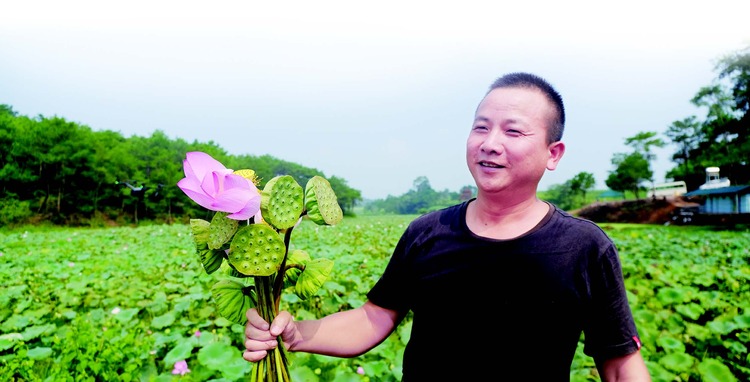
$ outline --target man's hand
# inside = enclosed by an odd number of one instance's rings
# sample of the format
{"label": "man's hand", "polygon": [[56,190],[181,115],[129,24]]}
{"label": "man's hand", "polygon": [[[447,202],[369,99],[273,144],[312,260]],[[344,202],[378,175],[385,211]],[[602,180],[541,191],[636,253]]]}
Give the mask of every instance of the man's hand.
{"label": "man's hand", "polygon": [[293,319],[290,313],[286,311],[281,311],[270,326],[260,315],[255,308],[247,310],[246,314],[248,321],[246,325],[245,336],[245,344],[246,350],[243,354],[244,359],[251,362],[257,362],[263,359],[267,354],[268,350],[272,350],[278,346],[278,337],[282,336],[282,341],[286,342],[285,338],[291,339],[296,329]]}

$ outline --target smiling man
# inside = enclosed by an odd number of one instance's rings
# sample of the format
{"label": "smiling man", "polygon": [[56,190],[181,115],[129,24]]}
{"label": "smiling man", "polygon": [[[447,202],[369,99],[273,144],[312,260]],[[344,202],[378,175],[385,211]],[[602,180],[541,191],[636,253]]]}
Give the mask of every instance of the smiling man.
{"label": "smiling man", "polygon": [[450,380],[569,381],[570,369],[581,334],[585,337],[584,352],[593,357],[603,381],[651,381],[640,351],[640,340],[626,296],[617,248],[596,224],[570,215],[536,196],[537,185],[546,171],[554,170],[566,151],[562,140],[565,118],[562,98],[547,81],[530,73],[512,73],[496,80],[478,106],[466,144],[466,161],[478,189],[477,198],[416,218],[402,235],[381,278],[368,293],[368,301],[360,307],[314,320],[294,321],[288,312],[281,312],[270,325],[249,309],[244,358],[253,363],[265,357],[280,335],[287,349],[343,357],[357,356],[375,347],[389,336],[409,311],[413,313],[412,333],[403,356],[403,381]]}

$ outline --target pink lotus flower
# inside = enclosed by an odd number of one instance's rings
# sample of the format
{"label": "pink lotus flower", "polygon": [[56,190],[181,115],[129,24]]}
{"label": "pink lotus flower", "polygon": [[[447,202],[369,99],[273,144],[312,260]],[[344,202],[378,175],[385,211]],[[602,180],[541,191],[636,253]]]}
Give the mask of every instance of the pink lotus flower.
{"label": "pink lotus flower", "polygon": [[261,199],[259,191],[252,181],[234,173],[212,157],[202,152],[188,152],[183,163],[185,177],[178,182],[177,186],[191,199],[201,206],[209,210],[229,213],[228,218],[236,220],[246,220],[260,212],[260,203]]}
{"label": "pink lotus flower", "polygon": [[173,375],[184,375],[190,372],[190,370],[185,360],[180,360],[182,361],[179,361],[174,364],[174,368],[172,372]]}

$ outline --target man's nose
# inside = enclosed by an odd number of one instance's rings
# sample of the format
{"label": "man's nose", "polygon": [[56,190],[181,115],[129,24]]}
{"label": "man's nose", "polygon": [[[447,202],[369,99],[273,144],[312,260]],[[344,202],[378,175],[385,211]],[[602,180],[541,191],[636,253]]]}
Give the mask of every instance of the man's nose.
{"label": "man's nose", "polygon": [[480,147],[483,152],[494,153],[500,153],[504,151],[504,137],[501,131],[493,129],[486,135]]}

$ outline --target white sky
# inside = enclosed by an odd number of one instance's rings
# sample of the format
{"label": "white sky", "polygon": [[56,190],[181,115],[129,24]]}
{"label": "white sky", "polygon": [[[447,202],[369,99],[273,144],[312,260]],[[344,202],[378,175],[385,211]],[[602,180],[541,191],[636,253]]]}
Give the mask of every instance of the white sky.
{"label": "white sky", "polygon": [[[269,155],[344,178],[367,199],[407,193],[418,176],[426,176],[434,189],[455,191],[473,182],[465,164],[464,148],[475,107],[494,78],[511,71],[530,71],[548,79],[563,96],[568,117],[564,139],[568,149],[556,171],[546,173],[539,188],[562,183],[582,171],[592,172],[602,190],[615,152],[631,152],[623,140],[642,131],[664,132],[671,123],[695,114],[701,121],[706,113],[688,102],[700,89],[716,79],[715,63],[720,57],[750,45],[750,0],[699,2],[638,0],[619,3],[599,1],[519,1],[514,4],[497,0],[360,2],[356,1],[81,1],[24,0],[4,3],[0,17],[0,104],[8,104],[21,115],[64,118],[96,129],[118,131],[125,136],[147,136],[159,129],[172,138],[215,142],[232,154]],[[671,147],[658,152],[654,168],[657,182],[673,167]]]}

